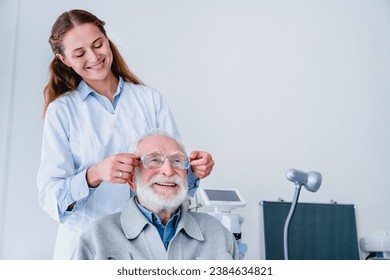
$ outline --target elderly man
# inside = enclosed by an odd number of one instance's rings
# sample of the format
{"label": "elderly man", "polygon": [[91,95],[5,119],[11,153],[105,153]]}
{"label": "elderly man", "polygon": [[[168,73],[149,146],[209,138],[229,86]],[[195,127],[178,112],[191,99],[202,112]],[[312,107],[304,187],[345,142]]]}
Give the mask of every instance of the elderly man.
{"label": "elderly man", "polygon": [[137,142],[135,156],[140,157],[140,163],[129,183],[131,188],[137,194],[131,200],[128,206],[123,212],[110,215],[102,218],[94,223],[80,238],[72,259],[224,259],[239,259],[239,254],[234,236],[216,219],[209,214],[187,211],[183,205],[187,195],[186,175],[190,162],[182,145],[166,134],[157,132],[144,137]]}

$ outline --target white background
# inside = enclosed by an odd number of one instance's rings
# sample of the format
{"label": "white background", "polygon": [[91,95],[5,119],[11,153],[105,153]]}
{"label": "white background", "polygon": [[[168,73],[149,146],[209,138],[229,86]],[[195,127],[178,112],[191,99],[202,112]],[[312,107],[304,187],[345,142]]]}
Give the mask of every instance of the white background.
{"label": "white background", "polygon": [[238,188],[248,205],[237,212],[244,214],[243,239],[249,246],[247,259],[260,259],[260,225],[259,204],[262,200],[293,199],[294,185],[285,179],[285,171],[292,167],[306,171],[317,170],[323,174],[323,184],[317,193],[301,192],[300,201],[327,203],[332,200],[356,205],[357,227],[359,238],[381,229],[390,229],[390,190],[388,181],[390,162],[390,94],[390,2],[385,0],[331,0],[327,1],[249,0],[141,0],[79,1],[61,0],[0,0],[0,259],[51,259],[57,225],[40,208],[37,201],[36,175],[40,158],[42,127],[43,90],[48,78],[48,66],[53,56],[47,42],[53,22],[63,11],[75,8],[88,9],[106,22],[107,35],[116,43],[132,70],[148,85],[158,89],[167,99],[179,127],[188,150],[199,149],[209,151],[217,162],[211,176],[201,182],[202,186],[216,188]]}

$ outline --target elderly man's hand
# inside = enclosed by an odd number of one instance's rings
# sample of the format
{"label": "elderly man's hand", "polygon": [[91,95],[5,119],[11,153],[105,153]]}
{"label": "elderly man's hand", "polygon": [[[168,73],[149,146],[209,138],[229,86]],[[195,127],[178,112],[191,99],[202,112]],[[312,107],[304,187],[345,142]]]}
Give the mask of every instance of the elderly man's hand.
{"label": "elderly man's hand", "polygon": [[211,172],[213,168],[214,164],[212,157],[209,153],[202,151],[194,151],[189,155],[190,163],[191,167],[194,174],[197,178],[202,179],[208,176]]}

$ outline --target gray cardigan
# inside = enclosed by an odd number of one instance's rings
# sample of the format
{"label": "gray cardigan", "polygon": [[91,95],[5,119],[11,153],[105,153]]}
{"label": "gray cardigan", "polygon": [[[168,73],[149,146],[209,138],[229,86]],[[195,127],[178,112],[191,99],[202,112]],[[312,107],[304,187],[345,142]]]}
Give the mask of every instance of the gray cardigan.
{"label": "gray cardigan", "polygon": [[206,213],[191,212],[187,211],[182,207],[181,217],[175,235],[166,250],[157,230],[146,218],[140,211],[136,205],[133,197],[127,207],[121,212],[106,216],[93,223],[81,236],[76,249],[72,257],[74,259],[135,259],[139,260],[168,259],[178,259],[182,260],[199,259],[239,259],[239,254],[236,241],[232,233],[228,230],[214,217]]}

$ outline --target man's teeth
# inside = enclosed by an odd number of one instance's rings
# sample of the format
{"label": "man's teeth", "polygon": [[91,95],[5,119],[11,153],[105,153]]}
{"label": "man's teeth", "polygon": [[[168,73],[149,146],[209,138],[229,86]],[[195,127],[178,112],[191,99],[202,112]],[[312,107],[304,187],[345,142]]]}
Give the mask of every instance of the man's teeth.
{"label": "man's teeth", "polygon": [[176,186],[176,184],[174,183],[156,183],[157,185],[164,186]]}

